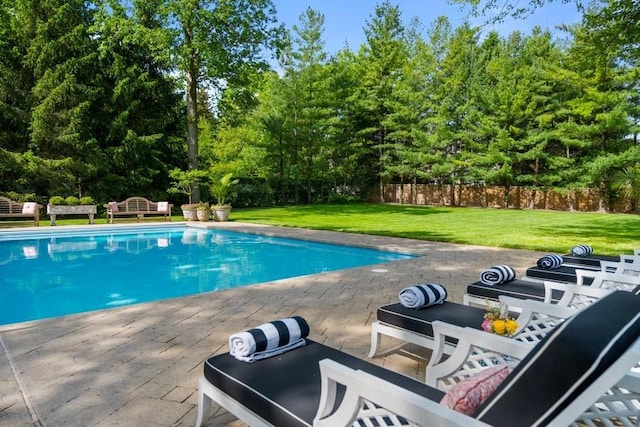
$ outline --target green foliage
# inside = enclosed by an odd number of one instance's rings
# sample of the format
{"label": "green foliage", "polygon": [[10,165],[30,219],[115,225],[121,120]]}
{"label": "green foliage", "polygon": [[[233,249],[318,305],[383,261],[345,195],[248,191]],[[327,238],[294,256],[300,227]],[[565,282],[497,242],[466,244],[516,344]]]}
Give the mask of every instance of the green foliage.
{"label": "green foliage", "polygon": [[625,197],[629,198],[632,202],[634,210],[638,210],[638,203],[640,200],[640,165],[629,166],[616,172],[613,178],[612,188],[621,192]]}
{"label": "green foliage", "polygon": [[84,196],[79,199],[80,204],[83,205],[91,205],[95,204],[94,200],[92,197],[88,196]]}
{"label": "green foliage", "polygon": [[197,203],[196,208],[197,210],[206,211],[210,210],[211,209],[210,205],[206,202],[202,202],[202,201]]}
{"label": "green foliage", "polygon": [[12,200],[19,202],[40,202],[39,198],[33,193],[19,193],[12,191],[6,193],[2,193],[3,196],[7,197]]}
{"label": "green foliage", "polygon": [[[0,1],[0,178],[7,191],[42,198],[52,194],[91,194],[98,199],[123,199],[134,193],[165,200],[167,191],[187,196],[190,203],[200,200],[199,188],[207,199],[207,176],[243,176],[234,203],[244,206],[281,204],[363,198],[385,182],[418,183],[452,184],[452,205],[458,184],[523,186],[543,192],[551,188],[569,192],[586,187],[599,189],[602,210],[616,196],[633,197],[616,184],[615,173],[637,162],[627,154],[637,143],[640,118],[640,98],[637,92],[638,53],[637,6],[633,0],[595,2],[582,9],[583,23],[565,29],[566,40],[555,40],[548,31],[517,32],[504,36],[465,24],[454,29],[444,16],[435,20],[425,34],[418,19],[405,26],[399,7],[385,0],[374,7],[364,30],[366,41],[353,52],[348,45],[331,58],[324,50],[324,15],[308,7],[288,34],[277,25],[271,0],[216,1],[212,0],[122,1],[84,2],[80,0]],[[537,0],[527,4],[507,1],[502,13],[524,14],[552,0]],[[280,70],[267,72],[266,54],[276,47]],[[502,5],[496,1],[455,0],[480,7]],[[187,171],[196,176],[177,176],[172,170]]]}
{"label": "green foliage", "polygon": [[75,205],[79,205],[80,203],[80,199],[77,197],[73,196],[69,196],[64,199],[65,205],[71,205],[69,206]]}
{"label": "green foliage", "polygon": [[238,179],[232,179],[233,173],[228,173],[218,179],[212,181],[210,188],[211,195],[212,195],[216,201],[216,205],[221,206],[227,205],[236,195],[235,188],[239,181]]}
{"label": "green foliage", "polygon": [[49,200],[49,204],[52,205],[64,205],[66,204],[65,200],[66,199],[61,196],[52,196]]}
{"label": "green foliage", "polygon": [[360,196],[354,195],[335,193],[330,193],[327,199],[327,204],[351,204],[360,203],[364,202]]}
{"label": "green foliage", "polygon": [[234,206],[241,207],[253,207],[272,206],[276,204],[274,187],[271,185],[269,180],[260,178],[249,178],[243,177],[236,187],[237,196],[234,200]]}
{"label": "green foliage", "polygon": [[192,197],[198,186],[206,182],[207,178],[207,172],[202,170],[194,169],[184,171],[176,168],[170,171],[169,175],[172,181],[172,186],[166,190],[170,193],[176,193],[188,196],[188,203],[191,204],[193,203]]}

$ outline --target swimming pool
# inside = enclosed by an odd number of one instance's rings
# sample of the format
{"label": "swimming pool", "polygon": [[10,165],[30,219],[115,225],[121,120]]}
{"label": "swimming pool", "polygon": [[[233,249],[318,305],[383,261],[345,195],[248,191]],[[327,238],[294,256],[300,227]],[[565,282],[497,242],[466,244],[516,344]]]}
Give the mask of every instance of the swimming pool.
{"label": "swimming pool", "polygon": [[74,230],[73,229],[34,233],[0,232],[0,325],[59,316],[226,289],[287,278],[374,264],[409,258],[414,255],[378,251],[370,249],[263,236],[228,231],[179,226],[145,226]]}

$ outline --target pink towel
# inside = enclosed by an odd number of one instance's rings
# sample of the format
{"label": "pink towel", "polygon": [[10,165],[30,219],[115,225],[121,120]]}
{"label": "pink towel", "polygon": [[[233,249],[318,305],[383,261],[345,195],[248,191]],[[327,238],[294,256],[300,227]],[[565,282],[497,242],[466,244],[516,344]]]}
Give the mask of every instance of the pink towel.
{"label": "pink towel", "polygon": [[160,212],[167,212],[168,210],[168,202],[166,201],[162,201],[157,203],[157,211]]}
{"label": "pink towel", "polygon": [[111,210],[113,212],[117,212],[119,211],[118,204],[117,202],[109,202],[109,210]]}

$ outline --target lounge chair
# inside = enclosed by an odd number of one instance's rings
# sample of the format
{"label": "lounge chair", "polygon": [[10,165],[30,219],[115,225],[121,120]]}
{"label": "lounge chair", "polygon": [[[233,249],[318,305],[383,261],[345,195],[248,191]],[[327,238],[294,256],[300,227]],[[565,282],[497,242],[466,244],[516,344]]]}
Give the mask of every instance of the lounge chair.
{"label": "lounge chair", "polygon": [[[498,387],[469,417],[439,404],[445,392],[356,358],[340,351],[310,340],[305,346],[275,357],[248,364],[237,360],[227,353],[210,357],[204,364],[204,376],[199,380],[197,425],[201,427],[209,413],[212,399],[249,425],[304,426],[348,426],[359,420],[367,420],[368,425],[406,425],[407,420],[415,425],[460,426],[568,425],[585,413],[590,417],[590,406],[620,381],[624,388],[616,389],[616,393],[640,392],[640,379],[628,372],[640,359],[640,297],[629,292],[615,291],[563,322],[534,347],[501,337],[527,354]],[[616,394],[615,400],[622,400],[624,396]]]}
{"label": "lounge chair", "polygon": [[592,254],[579,256],[571,255],[562,255],[563,264],[554,268],[545,269],[537,265],[531,267],[526,270],[525,276],[535,280],[551,280],[563,282],[575,283],[577,280],[576,270],[610,271],[609,272],[621,271],[616,268],[621,263],[625,265],[630,264],[637,265],[640,272],[640,257],[633,255],[621,254],[618,256],[611,256]]}
{"label": "lounge chair", "polygon": [[486,300],[497,301],[503,295],[517,298],[530,299],[554,303],[558,303],[563,294],[555,289],[548,290],[547,282],[568,283],[573,286],[578,285],[583,285],[613,289],[630,290],[640,285],[640,280],[630,275],[607,271],[598,271],[577,269],[575,272],[576,282],[537,281],[518,279],[499,285],[489,286],[479,282],[475,282],[467,286],[466,293],[463,297],[463,304],[468,305],[486,305]]}
{"label": "lounge chair", "polygon": [[[486,305],[486,301],[498,301],[500,296],[509,296],[515,298],[536,300],[541,301],[545,301],[545,289],[543,283],[537,280],[516,279],[505,283],[491,286],[479,281],[469,284],[463,297],[463,303],[466,305]],[[552,297],[552,302],[557,302],[561,297],[562,293],[555,293]]]}
{"label": "lounge chair", "polygon": [[[458,327],[467,327],[473,329],[482,330],[481,326],[486,309],[450,302],[421,309],[407,308],[398,303],[381,306],[377,311],[377,321],[372,323],[369,357],[376,357],[395,350],[409,343],[433,350],[435,345],[434,322],[439,321]],[[547,290],[548,298],[553,294],[558,297],[555,304],[500,295],[500,300],[513,314],[518,313],[516,320],[519,326],[513,339],[529,343],[538,341],[547,331],[561,320],[570,316],[578,309],[584,308],[588,303],[603,297],[612,291],[611,290],[564,284],[550,284]],[[402,341],[397,345],[382,349],[382,335],[395,338]],[[457,345],[457,340],[449,335],[442,350],[450,354]]]}
{"label": "lounge chair", "polygon": [[640,257],[633,256],[635,257],[621,257],[621,262],[608,262],[604,261],[601,263],[601,267],[602,271],[608,271],[613,272],[618,274],[622,274],[636,276],[640,276]]}
{"label": "lounge chair", "polygon": [[600,268],[601,261],[612,262],[617,262],[621,261],[620,256],[611,256],[607,255],[591,254],[578,256],[570,254],[565,254],[567,255],[562,255],[563,260],[563,264],[571,265],[575,266],[580,267],[586,266],[594,268]]}
{"label": "lounge chair", "polygon": [[525,277],[532,280],[545,281],[543,280],[567,283],[578,283],[578,271],[600,271],[601,267],[578,266],[572,265],[566,265],[564,264],[558,267],[547,269],[537,266],[528,267],[525,273]]}

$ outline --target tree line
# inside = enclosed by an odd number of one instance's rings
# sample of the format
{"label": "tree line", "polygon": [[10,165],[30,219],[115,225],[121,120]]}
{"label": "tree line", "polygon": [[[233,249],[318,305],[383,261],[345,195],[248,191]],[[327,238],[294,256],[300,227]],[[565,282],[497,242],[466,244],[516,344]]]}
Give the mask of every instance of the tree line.
{"label": "tree line", "polygon": [[[613,0],[584,6],[582,23],[554,30],[535,28],[529,35],[517,31],[505,36],[466,23],[454,29],[445,16],[425,25],[416,17],[407,22],[398,7],[385,0],[375,6],[363,29],[366,41],[355,49],[349,46],[330,56],[323,42],[324,16],[309,7],[289,31],[278,25],[271,1],[246,0],[239,2],[192,0],[119,1],[1,0],[0,51],[0,175],[4,184],[0,191],[38,195],[89,195],[98,200],[121,199],[134,194],[166,199],[172,170],[199,170],[214,178],[230,172],[241,178],[236,205],[363,201],[373,190],[383,199],[385,183],[435,184],[442,201],[457,202],[443,192],[456,186],[503,186],[506,196],[514,186],[571,193],[588,188],[597,191],[604,211],[617,196],[637,200],[640,190],[638,135],[640,116],[638,30],[628,26],[623,37],[614,37],[615,30],[630,15],[621,13],[633,0]],[[207,190],[197,197],[207,200]]]}

